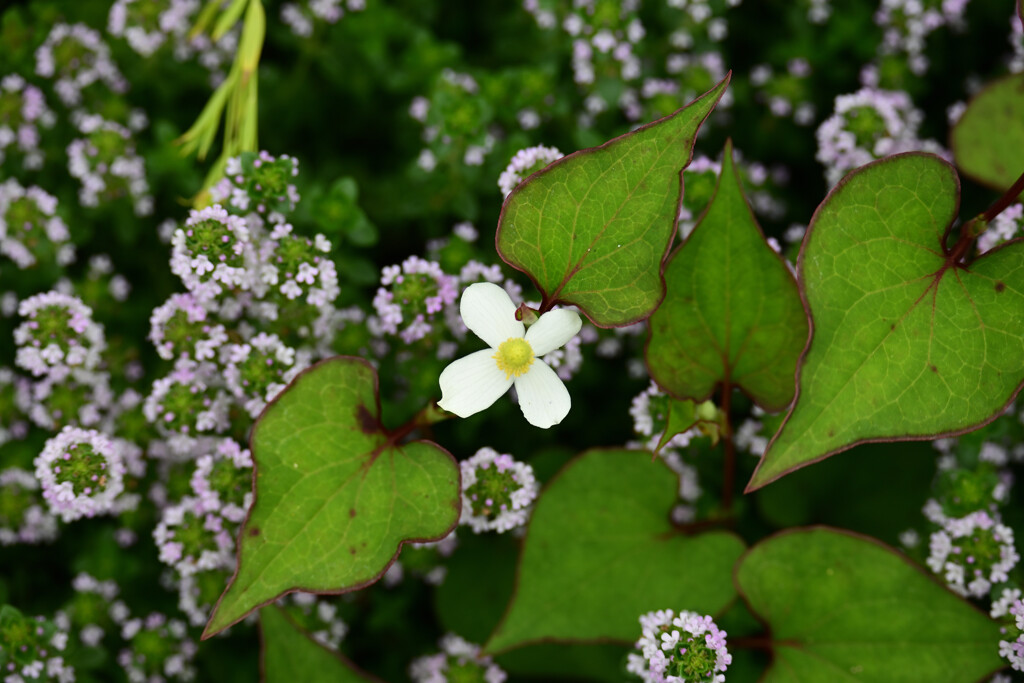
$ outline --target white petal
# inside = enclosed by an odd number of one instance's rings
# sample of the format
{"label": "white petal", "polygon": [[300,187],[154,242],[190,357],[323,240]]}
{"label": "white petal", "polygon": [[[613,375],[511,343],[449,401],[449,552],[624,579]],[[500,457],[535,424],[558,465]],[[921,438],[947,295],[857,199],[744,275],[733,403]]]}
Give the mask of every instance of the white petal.
{"label": "white petal", "polygon": [[577,312],[569,309],[557,309],[542,314],[537,322],[530,326],[526,333],[526,339],[530,344],[535,356],[543,356],[552,351],[563,346],[581,330],[582,320]]}
{"label": "white petal", "polygon": [[468,417],[487,408],[506,392],[513,383],[511,379],[506,379],[506,374],[497,367],[492,349],[486,349],[471,354],[455,361],[447,366],[438,379],[443,396],[437,405],[461,417]]}
{"label": "white petal", "polygon": [[465,325],[491,347],[495,348],[511,337],[524,337],[524,323],[515,319],[516,306],[502,287],[491,283],[475,283],[468,286],[461,297],[460,312]]}
{"label": "white petal", "polygon": [[546,429],[562,421],[569,411],[571,406],[570,396],[562,381],[552,369],[541,360],[536,359],[527,373],[515,379],[514,382],[522,411],[528,422],[535,426]]}

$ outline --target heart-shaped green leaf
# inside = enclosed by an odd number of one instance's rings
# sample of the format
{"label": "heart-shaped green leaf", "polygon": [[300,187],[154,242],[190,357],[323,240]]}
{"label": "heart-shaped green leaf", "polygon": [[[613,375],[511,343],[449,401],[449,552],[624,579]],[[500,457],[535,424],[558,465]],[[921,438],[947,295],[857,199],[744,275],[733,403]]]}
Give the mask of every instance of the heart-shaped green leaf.
{"label": "heart-shaped green leaf", "polygon": [[818,528],[783,532],[754,546],[741,560],[736,571],[736,584],[754,612],[765,621],[770,631],[774,662],[761,680],[765,683],[802,683],[822,681],[859,681],[863,683],[900,683],[910,681],[928,681],[932,683],[962,683],[978,681],[1005,665],[998,655],[999,625],[933,580],[903,556],[874,540],[837,530]]}
{"label": "heart-shaped green leaf", "polygon": [[680,533],[669,521],[669,512],[677,500],[678,478],[660,461],[652,463],[648,452],[617,450],[588,451],[568,464],[542,493],[536,505],[520,557],[516,590],[507,612],[485,648],[494,653],[543,640],[572,641],[616,640],[629,643],[639,638],[639,615],[657,609],[692,609],[709,615],[724,609],[736,595],[729,576],[733,565],[745,548],[741,540],[731,533],[719,531],[690,536]]}
{"label": "heart-shaped green leaf", "polygon": [[358,672],[353,665],[338,654],[316,642],[289,619],[278,606],[268,606],[260,611],[261,651],[263,683],[366,683],[379,680]]}
{"label": "heart-shaped green leaf", "polygon": [[441,539],[457,524],[460,510],[459,468],[450,454],[435,444],[423,441],[399,445],[380,423],[376,373],[369,364],[355,357],[338,357],[320,363],[300,374],[265,410],[254,427],[251,444],[255,465],[255,500],[239,537],[240,547],[235,575],[220,599],[203,635],[207,638],[240,620],[251,610],[292,590],[339,593],[375,582],[396,557],[403,542]]}
{"label": "heart-shaped green leaf", "polygon": [[960,183],[952,166],[935,156],[913,153],[883,159],[850,173],[823,201],[811,222],[800,253],[801,283],[813,322],[813,337],[799,373],[798,397],[785,422],[768,447],[748,487],[748,491],[762,486],[792,470],[867,441],[928,439],[962,432],[983,425],[998,415],[1019,391],[1024,373],[1024,241],[1008,243],[965,266],[946,252],[946,230],[956,215]]}
{"label": "heart-shaped green leaf", "polygon": [[795,280],[782,258],[770,248],[748,206],[733,163],[731,143],[726,145],[717,189],[707,211],[685,242],[672,255],[665,270],[666,298],[650,318],[647,360],[653,380],[677,397],[701,400],[709,398],[718,384],[740,387],[765,409],[777,411],[786,407],[794,396],[796,363],[807,341],[808,323]]}
{"label": "heart-shaped green leaf", "polygon": [[1020,153],[1024,148],[1024,73],[1018,73],[996,81],[974,96],[952,131],[951,143],[957,165],[965,175],[1000,191],[1009,189],[1024,171],[1024,156]]}
{"label": "heart-shaped green leaf", "polygon": [[725,91],[728,76],[713,89],[676,113],[594,148],[583,150],[562,158],[518,186],[506,200],[501,213],[496,239],[498,252],[507,263],[529,275],[543,295],[545,304],[563,303],[577,305],[595,324],[605,327],[626,325],[647,318],[665,294],[660,269],[675,232],[682,189],[681,172],[689,163],[697,131]]}

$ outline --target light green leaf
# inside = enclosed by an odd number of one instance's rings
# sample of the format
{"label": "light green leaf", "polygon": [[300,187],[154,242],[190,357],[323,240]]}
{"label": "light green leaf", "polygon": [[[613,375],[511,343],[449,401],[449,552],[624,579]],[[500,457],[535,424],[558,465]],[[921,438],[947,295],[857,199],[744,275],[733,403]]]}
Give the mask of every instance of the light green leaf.
{"label": "light green leaf", "polygon": [[731,533],[718,531],[686,536],[672,526],[668,514],[677,500],[678,478],[660,461],[652,463],[648,452],[617,450],[588,451],[568,464],[543,491],[534,510],[519,561],[516,590],[506,614],[485,648],[493,654],[543,640],[591,642],[613,640],[633,643],[639,636],[639,615],[655,609],[693,609],[709,615],[723,610],[736,595],[730,577],[732,566],[743,551],[743,542]]}
{"label": "light green leaf", "polygon": [[260,610],[262,675],[264,683],[365,683],[378,680],[360,672],[346,659],[315,641],[291,621],[281,609],[272,605]]}
{"label": "light green leaf", "polygon": [[1011,242],[965,266],[947,254],[944,237],[957,209],[959,182],[951,165],[931,155],[913,153],[886,158],[852,172],[824,199],[809,227],[800,255],[801,283],[813,320],[813,337],[800,371],[798,397],[784,424],[769,445],[747,489],[754,490],[793,470],[866,441],[929,439],[959,433],[983,425],[998,415],[1021,388],[1024,370],[1024,241]]}
{"label": "light green leaf", "polygon": [[1020,153],[1024,148],[1024,73],[1018,73],[996,81],[975,95],[951,132],[951,145],[957,165],[964,174],[999,191],[1007,191],[1024,171],[1024,156]]}
{"label": "light green leaf", "polygon": [[376,582],[397,555],[403,541],[438,540],[456,526],[460,509],[459,468],[450,454],[435,444],[422,441],[399,445],[380,423],[376,373],[369,364],[356,357],[335,357],[304,371],[261,415],[254,428],[251,444],[255,465],[255,500],[239,537],[240,549],[236,573],[217,605],[203,636],[208,638],[244,617],[251,610],[293,590],[340,593]]}
{"label": "light green leaf", "polygon": [[944,588],[905,557],[874,540],[833,529],[815,528],[783,532],[754,546],[741,561],[736,572],[736,584],[754,612],[766,622],[772,639],[773,663],[762,679],[766,683],[793,683],[858,681],[862,683],[902,683],[914,680],[935,683],[960,683],[979,681],[1005,664],[998,655],[999,626],[971,605]]}
{"label": "light green leaf", "polygon": [[576,304],[595,324],[606,327],[626,325],[647,318],[665,294],[660,268],[675,232],[681,193],[681,170],[690,163],[696,132],[726,89],[728,76],[712,90],[676,113],[594,148],[582,150],[557,161],[518,186],[505,201],[499,221],[496,249],[506,262],[529,275],[544,296],[545,304]]}
{"label": "light green leaf", "polygon": [[708,210],[685,242],[674,252],[665,270],[666,299],[651,317],[647,359],[653,380],[677,397],[701,400],[709,398],[719,384],[743,389],[766,410],[775,411],[785,408],[794,396],[796,363],[807,341],[808,323],[795,280],[782,258],[767,243],[746,202],[728,143],[725,149],[719,183]]}

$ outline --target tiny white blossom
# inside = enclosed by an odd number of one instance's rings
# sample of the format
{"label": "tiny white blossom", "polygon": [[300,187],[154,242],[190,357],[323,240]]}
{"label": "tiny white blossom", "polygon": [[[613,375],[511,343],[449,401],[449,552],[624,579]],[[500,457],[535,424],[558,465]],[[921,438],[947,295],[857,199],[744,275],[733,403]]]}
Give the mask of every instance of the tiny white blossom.
{"label": "tiny white blossom", "polygon": [[571,407],[571,399],[562,381],[541,357],[565,345],[578,333],[582,325],[579,314],[572,310],[562,309],[545,312],[528,330],[516,317],[516,306],[503,288],[491,283],[474,283],[464,290],[460,304],[460,314],[466,326],[491,347],[452,362],[441,374],[439,379],[442,395],[439,406],[461,417],[468,417],[489,407],[514,384],[521,408],[528,422],[540,428],[548,428],[562,421]]}

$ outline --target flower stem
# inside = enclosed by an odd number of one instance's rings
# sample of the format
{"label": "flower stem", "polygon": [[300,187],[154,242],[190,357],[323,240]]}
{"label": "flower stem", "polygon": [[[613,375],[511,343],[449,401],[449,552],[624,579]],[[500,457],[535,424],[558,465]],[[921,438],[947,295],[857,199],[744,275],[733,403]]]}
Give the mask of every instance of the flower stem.
{"label": "flower stem", "polygon": [[443,410],[437,406],[436,402],[431,401],[427,406],[413,416],[409,421],[393,430],[388,433],[388,441],[395,444],[399,443],[402,439],[417,429],[426,428],[437,423],[454,417],[454,414]]}
{"label": "flower stem", "polygon": [[1015,183],[995,202],[982,214],[982,219],[987,223],[991,221],[1017,199],[1024,190],[1024,173],[1022,173]]}
{"label": "flower stem", "polygon": [[723,381],[722,390],[721,409],[724,416],[724,425],[722,437],[724,448],[724,467],[722,501],[723,509],[727,515],[731,512],[733,500],[733,494],[735,475],[735,449],[730,411],[732,388],[728,376]]}

